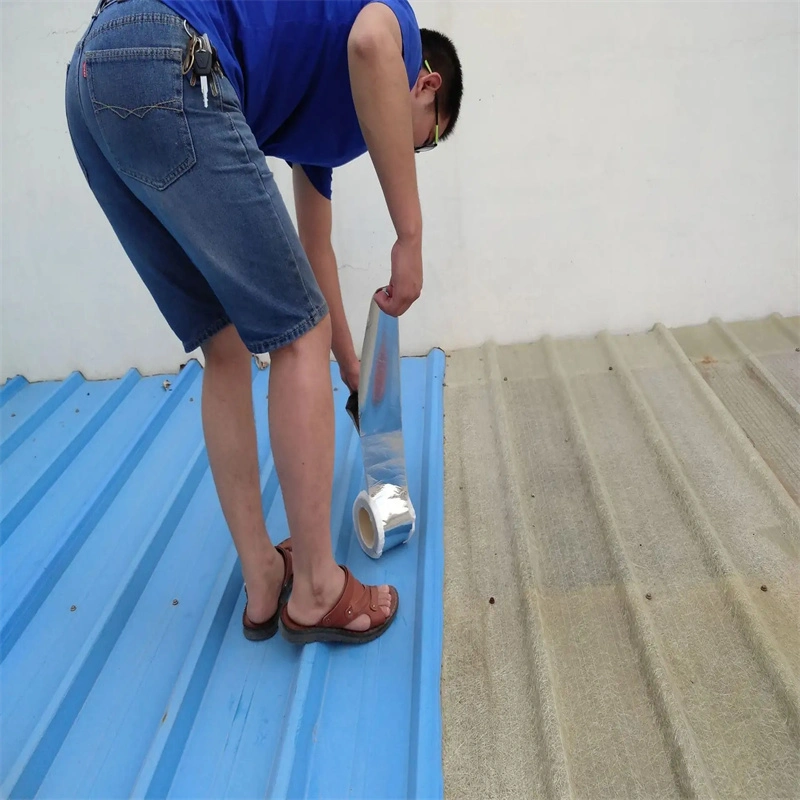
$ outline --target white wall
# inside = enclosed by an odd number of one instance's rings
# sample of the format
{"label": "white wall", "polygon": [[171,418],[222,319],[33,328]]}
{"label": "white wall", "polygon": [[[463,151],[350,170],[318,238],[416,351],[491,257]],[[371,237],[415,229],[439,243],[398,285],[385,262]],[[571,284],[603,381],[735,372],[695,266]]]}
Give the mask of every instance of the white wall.
{"label": "white wall", "polygon": [[[423,353],[433,346],[459,348],[494,339],[500,342],[526,341],[539,336],[647,329],[658,319],[671,326],[704,321],[714,313],[732,320],[800,311],[800,260],[798,252],[798,5],[790,2],[526,2],[415,0],[420,23],[447,31],[459,46],[466,69],[466,96],[459,133],[447,146],[417,159],[426,221],[424,294],[400,325],[406,353]],[[186,358],[135,275],[84,183],[67,137],[62,98],[65,65],[96,0],[46,2],[2,0],[2,58],[3,120],[2,359],[0,380],[20,372],[32,379],[60,377],[77,368],[92,377],[119,375],[132,365],[148,372],[176,369]],[[368,157],[335,174],[335,239],[347,309],[358,348],[372,290],[387,282],[392,231]],[[288,168],[274,165],[290,202]]]}

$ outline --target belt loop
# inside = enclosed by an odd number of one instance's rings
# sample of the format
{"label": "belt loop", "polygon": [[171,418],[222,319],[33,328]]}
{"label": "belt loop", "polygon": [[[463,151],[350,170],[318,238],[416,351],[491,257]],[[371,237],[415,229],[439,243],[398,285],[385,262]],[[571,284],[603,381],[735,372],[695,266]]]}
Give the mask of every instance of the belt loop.
{"label": "belt loop", "polygon": [[113,4],[119,0],[99,0],[95,10],[92,16],[93,20],[97,18],[103,9]]}

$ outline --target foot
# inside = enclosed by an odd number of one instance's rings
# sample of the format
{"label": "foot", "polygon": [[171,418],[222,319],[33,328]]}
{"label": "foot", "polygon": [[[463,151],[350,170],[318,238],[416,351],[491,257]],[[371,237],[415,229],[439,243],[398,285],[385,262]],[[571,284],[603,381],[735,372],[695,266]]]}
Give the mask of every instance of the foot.
{"label": "foot", "polygon": [[281,554],[274,548],[270,548],[270,552],[258,566],[253,574],[244,576],[247,595],[247,602],[245,611],[247,619],[256,626],[272,618],[278,609],[279,600],[283,590],[286,570],[286,563]]}
{"label": "foot", "polygon": [[[293,592],[287,606],[287,614],[295,624],[306,627],[318,625],[337,603],[342,596],[345,586],[346,574],[339,566],[335,566],[320,585],[313,590],[296,579]],[[393,612],[393,599],[389,585],[377,586],[377,611],[381,616],[379,623],[385,622]],[[368,631],[373,624],[368,614],[361,614],[343,628],[356,632]]]}

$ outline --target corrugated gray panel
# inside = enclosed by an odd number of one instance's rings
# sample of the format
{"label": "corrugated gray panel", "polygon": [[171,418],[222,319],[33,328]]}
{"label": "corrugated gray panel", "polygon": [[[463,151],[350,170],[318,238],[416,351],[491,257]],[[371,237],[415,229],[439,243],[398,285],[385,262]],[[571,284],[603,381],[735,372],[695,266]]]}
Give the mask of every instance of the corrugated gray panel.
{"label": "corrugated gray panel", "polygon": [[797,798],[800,794],[800,511],[796,503],[800,486],[800,320],[775,317],[760,322],[729,324],[716,320],[696,328],[671,331],[660,325],[648,334],[484,348],[450,355],[445,393],[446,513],[445,637],[443,709],[445,789],[448,798]]}

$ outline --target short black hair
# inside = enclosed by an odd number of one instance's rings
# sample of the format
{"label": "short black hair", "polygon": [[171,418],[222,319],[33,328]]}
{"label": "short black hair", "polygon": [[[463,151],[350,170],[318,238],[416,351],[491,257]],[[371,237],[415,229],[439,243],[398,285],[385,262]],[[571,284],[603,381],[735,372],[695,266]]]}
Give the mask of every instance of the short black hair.
{"label": "short black hair", "polygon": [[459,117],[463,93],[463,76],[461,63],[454,44],[446,35],[434,30],[422,28],[421,33],[423,60],[427,60],[432,71],[440,73],[442,80],[442,86],[439,100],[441,113],[450,120],[445,134],[439,138],[446,140],[453,132]]}

